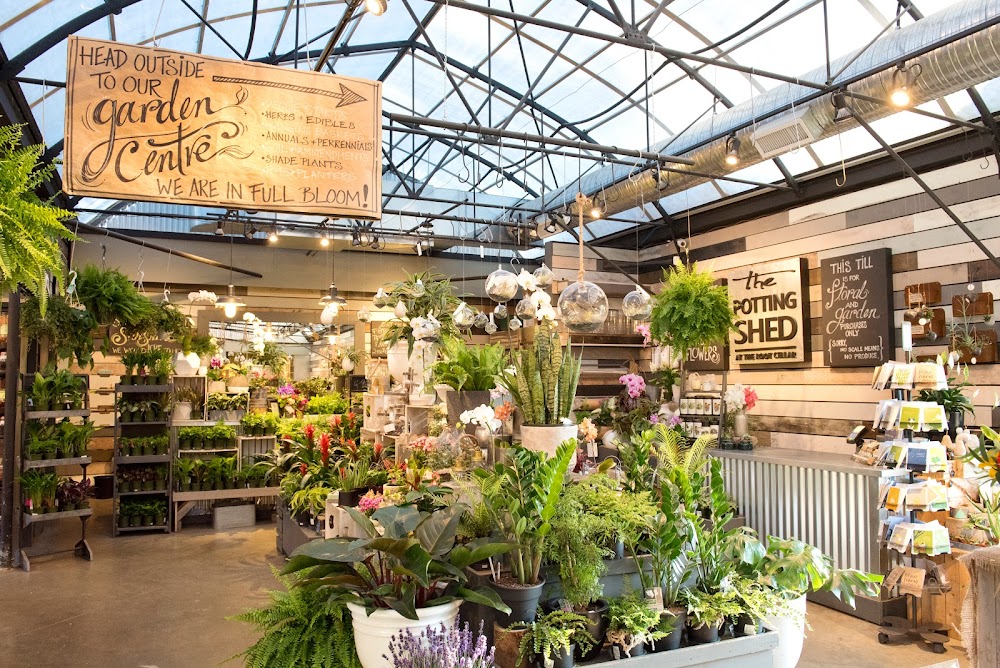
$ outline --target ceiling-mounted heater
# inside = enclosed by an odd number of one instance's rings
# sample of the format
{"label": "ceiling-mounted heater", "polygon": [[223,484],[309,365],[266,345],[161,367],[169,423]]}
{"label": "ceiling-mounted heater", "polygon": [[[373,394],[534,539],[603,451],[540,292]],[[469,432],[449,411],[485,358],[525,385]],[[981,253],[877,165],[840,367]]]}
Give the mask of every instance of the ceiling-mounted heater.
{"label": "ceiling-mounted heater", "polygon": [[812,116],[808,107],[803,107],[791,113],[758,125],[750,134],[750,138],[753,144],[763,158],[768,158],[786,153],[800,147],[816,141],[822,134],[822,129]]}

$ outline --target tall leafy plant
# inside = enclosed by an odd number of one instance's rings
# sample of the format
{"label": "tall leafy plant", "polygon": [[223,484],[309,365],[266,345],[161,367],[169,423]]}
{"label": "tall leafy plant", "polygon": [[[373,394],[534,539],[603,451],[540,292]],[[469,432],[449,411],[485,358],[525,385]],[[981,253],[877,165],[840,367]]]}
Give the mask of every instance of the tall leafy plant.
{"label": "tall leafy plant", "polygon": [[650,330],[652,338],[664,345],[670,346],[675,357],[682,358],[690,348],[697,348],[726,338],[731,330],[735,330],[735,316],[726,287],[715,285],[715,280],[709,272],[700,271],[696,262],[689,266],[677,261],[671,269],[664,269],[664,285],[662,291],[653,297]]}
{"label": "tall leafy plant", "polygon": [[547,321],[541,321],[536,327],[532,347],[513,353],[514,369],[501,375],[499,379],[500,384],[511,393],[522,412],[525,425],[558,425],[571,414],[580,376],[582,360],[574,358],[569,346],[563,347],[556,329]]}
{"label": "tall leafy plant", "polygon": [[459,337],[445,339],[441,351],[442,359],[435,363],[433,370],[434,382],[446,385],[457,391],[481,391],[492,390],[496,385],[497,377],[505,368],[507,361],[506,351],[501,344],[476,346],[471,346]]}
{"label": "tall leafy plant", "polygon": [[511,570],[519,585],[533,585],[538,583],[546,539],[551,530],[551,522],[554,516],[568,466],[577,446],[575,439],[570,439],[558,446],[555,456],[550,458],[544,453],[516,446],[510,450],[510,464],[497,463],[492,470],[476,469],[475,473],[485,505],[495,524],[506,539],[517,546],[509,555]]}
{"label": "tall leafy plant", "polygon": [[413,353],[414,339],[410,318],[433,316],[440,324],[440,340],[460,335],[452,319],[452,315],[459,304],[459,299],[455,294],[448,277],[430,272],[420,272],[400,281],[389,284],[388,291],[391,307],[402,301],[406,309],[406,317],[389,322],[385,335],[386,343],[391,346],[402,340],[407,340],[409,353]]}
{"label": "tall leafy plant", "polygon": [[93,362],[93,332],[99,325],[88,310],[71,307],[61,295],[50,296],[47,300],[47,308],[43,313],[43,299],[38,296],[32,295],[23,303],[20,320],[20,332],[25,339],[47,341],[59,359],[75,359],[80,366],[90,366]]}
{"label": "tall leafy plant", "polygon": [[53,165],[39,165],[45,148],[41,145],[22,146],[22,125],[0,126],[0,288],[13,292],[20,286],[38,298],[39,311],[44,318],[47,305],[46,274],[51,274],[56,280],[57,289],[61,294],[63,279],[63,260],[59,245],[60,240],[78,240],[61,222],[72,217],[72,213],[41,200],[35,193],[56,173]]}

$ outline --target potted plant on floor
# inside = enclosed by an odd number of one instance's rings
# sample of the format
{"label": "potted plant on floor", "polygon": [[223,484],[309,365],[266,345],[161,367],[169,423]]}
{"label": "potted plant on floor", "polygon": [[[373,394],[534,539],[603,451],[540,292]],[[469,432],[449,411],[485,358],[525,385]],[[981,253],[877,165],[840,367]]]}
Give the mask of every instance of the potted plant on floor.
{"label": "potted plant on floor", "polygon": [[440,353],[441,359],[433,365],[433,381],[436,386],[447,386],[443,399],[446,406],[449,424],[454,425],[458,423],[461,414],[478,406],[490,403],[490,391],[497,386],[497,377],[502,373],[508,362],[506,351],[502,345],[469,346],[460,336],[444,339]]}
{"label": "potted plant on floor", "polygon": [[346,509],[366,536],[358,540],[336,539],[311,541],[297,548],[282,573],[287,574],[319,566],[295,585],[325,591],[331,600],[345,600],[351,613],[359,657],[363,668],[385,668],[389,666],[389,638],[407,629],[416,632],[428,626],[453,624],[462,601],[471,601],[505,612],[509,610],[490,588],[469,588],[464,569],[472,563],[507,552],[514,546],[506,543],[479,541],[465,545],[456,545],[455,536],[465,506],[456,504],[432,513],[418,511],[414,506],[387,506],[375,511],[370,518],[353,508]]}
{"label": "potted plant on floor", "polygon": [[648,601],[632,596],[626,596],[609,600],[609,628],[606,639],[613,644],[612,653],[613,658],[625,658],[645,655],[645,644],[663,637],[667,634],[658,628],[661,621],[659,614],[650,607]]}
{"label": "potted plant on floor", "polygon": [[[573,357],[570,346],[562,347],[557,328],[546,319],[535,326],[534,340],[531,347],[513,353],[513,370],[502,373],[498,378],[499,382],[513,397],[522,414],[521,443],[525,448],[544,452],[550,457],[554,455],[559,445],[570,439],[575,439],[577,432],[575,421],[571,419],[582,361]],[[576,455],[573,451],[570,466],[572,470]]]}
{"label": "potted plant on floor", "polygon": [[494,523],[505,540],[516,546],[507,557],[509,572],[493,583],[504,601],[511,609],[510,616],[500,625],[505,626],[512,622],[529,622],[534,620],[535,610],[545,582],[540,573],[545,543],[571,458],[576,454],[576,439],[571,438],[558,446],[554,457],[516,445],[509,450],[509,464],[496,463],[492,470],[476,469],[474,473],[481,492],[483,501]]}
{"label": "potted plant on floor", "polygon": [[576,653],[586,654],[598,643],[588,630],[588,621],[586,617],[575,613],[558,610],[539,616],[536,621],[529,623],[516,623],[509,628],[514,629],[524,628],[528,631],[521,637],[518,662],[522,662],[530,656],[534,658],[534,665],[540,668],[574,668]]}
{"label": "potted plant on floor", "polygon": [[607,630],[608,602],[602,599],[603,589],[601,578],[607,570],[604,559],[611,552],[595,538],[608,532],[606,518],[586,512],[577,493],[579,486],[574,484],[566,488],[556,504],[556,510],[550,523],[552,528],[544,545],[544,559],[558,574],[562,597],[548,601],[545,606],[549,610],[556,610],[565,604],[587,620],[587,632],[595,639],[588,651],[578,644],[575,652],[580,660],[590,660],[599,652]]}

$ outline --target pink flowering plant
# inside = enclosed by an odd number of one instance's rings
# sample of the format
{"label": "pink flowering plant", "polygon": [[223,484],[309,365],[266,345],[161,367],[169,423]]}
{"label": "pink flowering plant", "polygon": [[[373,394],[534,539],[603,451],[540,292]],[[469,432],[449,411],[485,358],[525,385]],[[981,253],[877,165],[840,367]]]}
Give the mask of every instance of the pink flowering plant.
{"label": "pink flowering plant", "polygon": [[345,508],[366,536],[359,539],[338,538],[311,541],[297,548],[282,573],[286,574],[308,571],[295,585],[311,589],[323,589],[334,600],[357,603],[370,611],[377,609],[394,610],[407,619],[418,620],[418,609],[463,600],[488,606],[505,613],[511,612],[492,587],[470,587],[465,571],[469,565],[510,551],[515,545],[480,539],[460,546],[456,540],[458,525],[468,506],[458,503],[433,512],[423,512],[412,506],[384,506],[374,511],[370,518],[356,508]]}
{"label": "pink flowering plant", "polygon": [[384,500],[382,494],[377,494],[373,491],[370,491],[360,498],[357,508],[358,510],[368,516],[371,516],[374,512],[380,508]]}
{"label": "pink flowering plant", "polygon": [[645,381],[641,375],[631,373],[622,376],[619,378],[619,382],[624,385],[629,397],[636,399],[640,397],[645,391]]}
{"label": "pink flowering plant", "polygon": [[745,386],[741,384],[736,384],[727,388],[724,398],[727,409],[738,411],[748,411],[754,408],[758,400],[758,396],[755,390],[750,386]]}

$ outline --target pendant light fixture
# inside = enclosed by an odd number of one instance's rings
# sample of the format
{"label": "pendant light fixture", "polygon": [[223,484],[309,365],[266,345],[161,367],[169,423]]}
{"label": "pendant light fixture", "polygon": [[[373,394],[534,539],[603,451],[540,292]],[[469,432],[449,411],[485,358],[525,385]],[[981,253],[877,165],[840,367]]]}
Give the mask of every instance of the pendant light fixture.
{"label": "pendant light fixture", "polygon": [[226,296],[219,299],[215,302],[216,307],[221,308],[226,318],[231,319],[235,317],[239,309],[246,306],[245,302],[235,295],[234,286],[232,282],[233,278],[233,262],[234,254],[233,250],[234,240],[230,236],[231,246],[230,269],[230,283],[228,286],[228,291]]}
{"label": "pendant light fixture", "polygon": [[321,323],[325,325],[331,325],[338,314],[341,308],[347,304],[346,300],[338,294],[338,290],[335,284],[335,262],[332,252],[329,256],[331,265],[331,283],[329,287],[329,292],[319,301],[319,305],[323,307],[320,318]]}
{"label": "pendant light fixture", "polygon": [[598,285],[585,280],[584,257],[584,207],[588,199],[579,191],[576,196],[578,215],[578,236],[579,258],[578,279],[563,290],[558,301],[558,307],[567,329],[573,333],[592,333],[600,329],[608,316],[609,308],[606,294]]}

